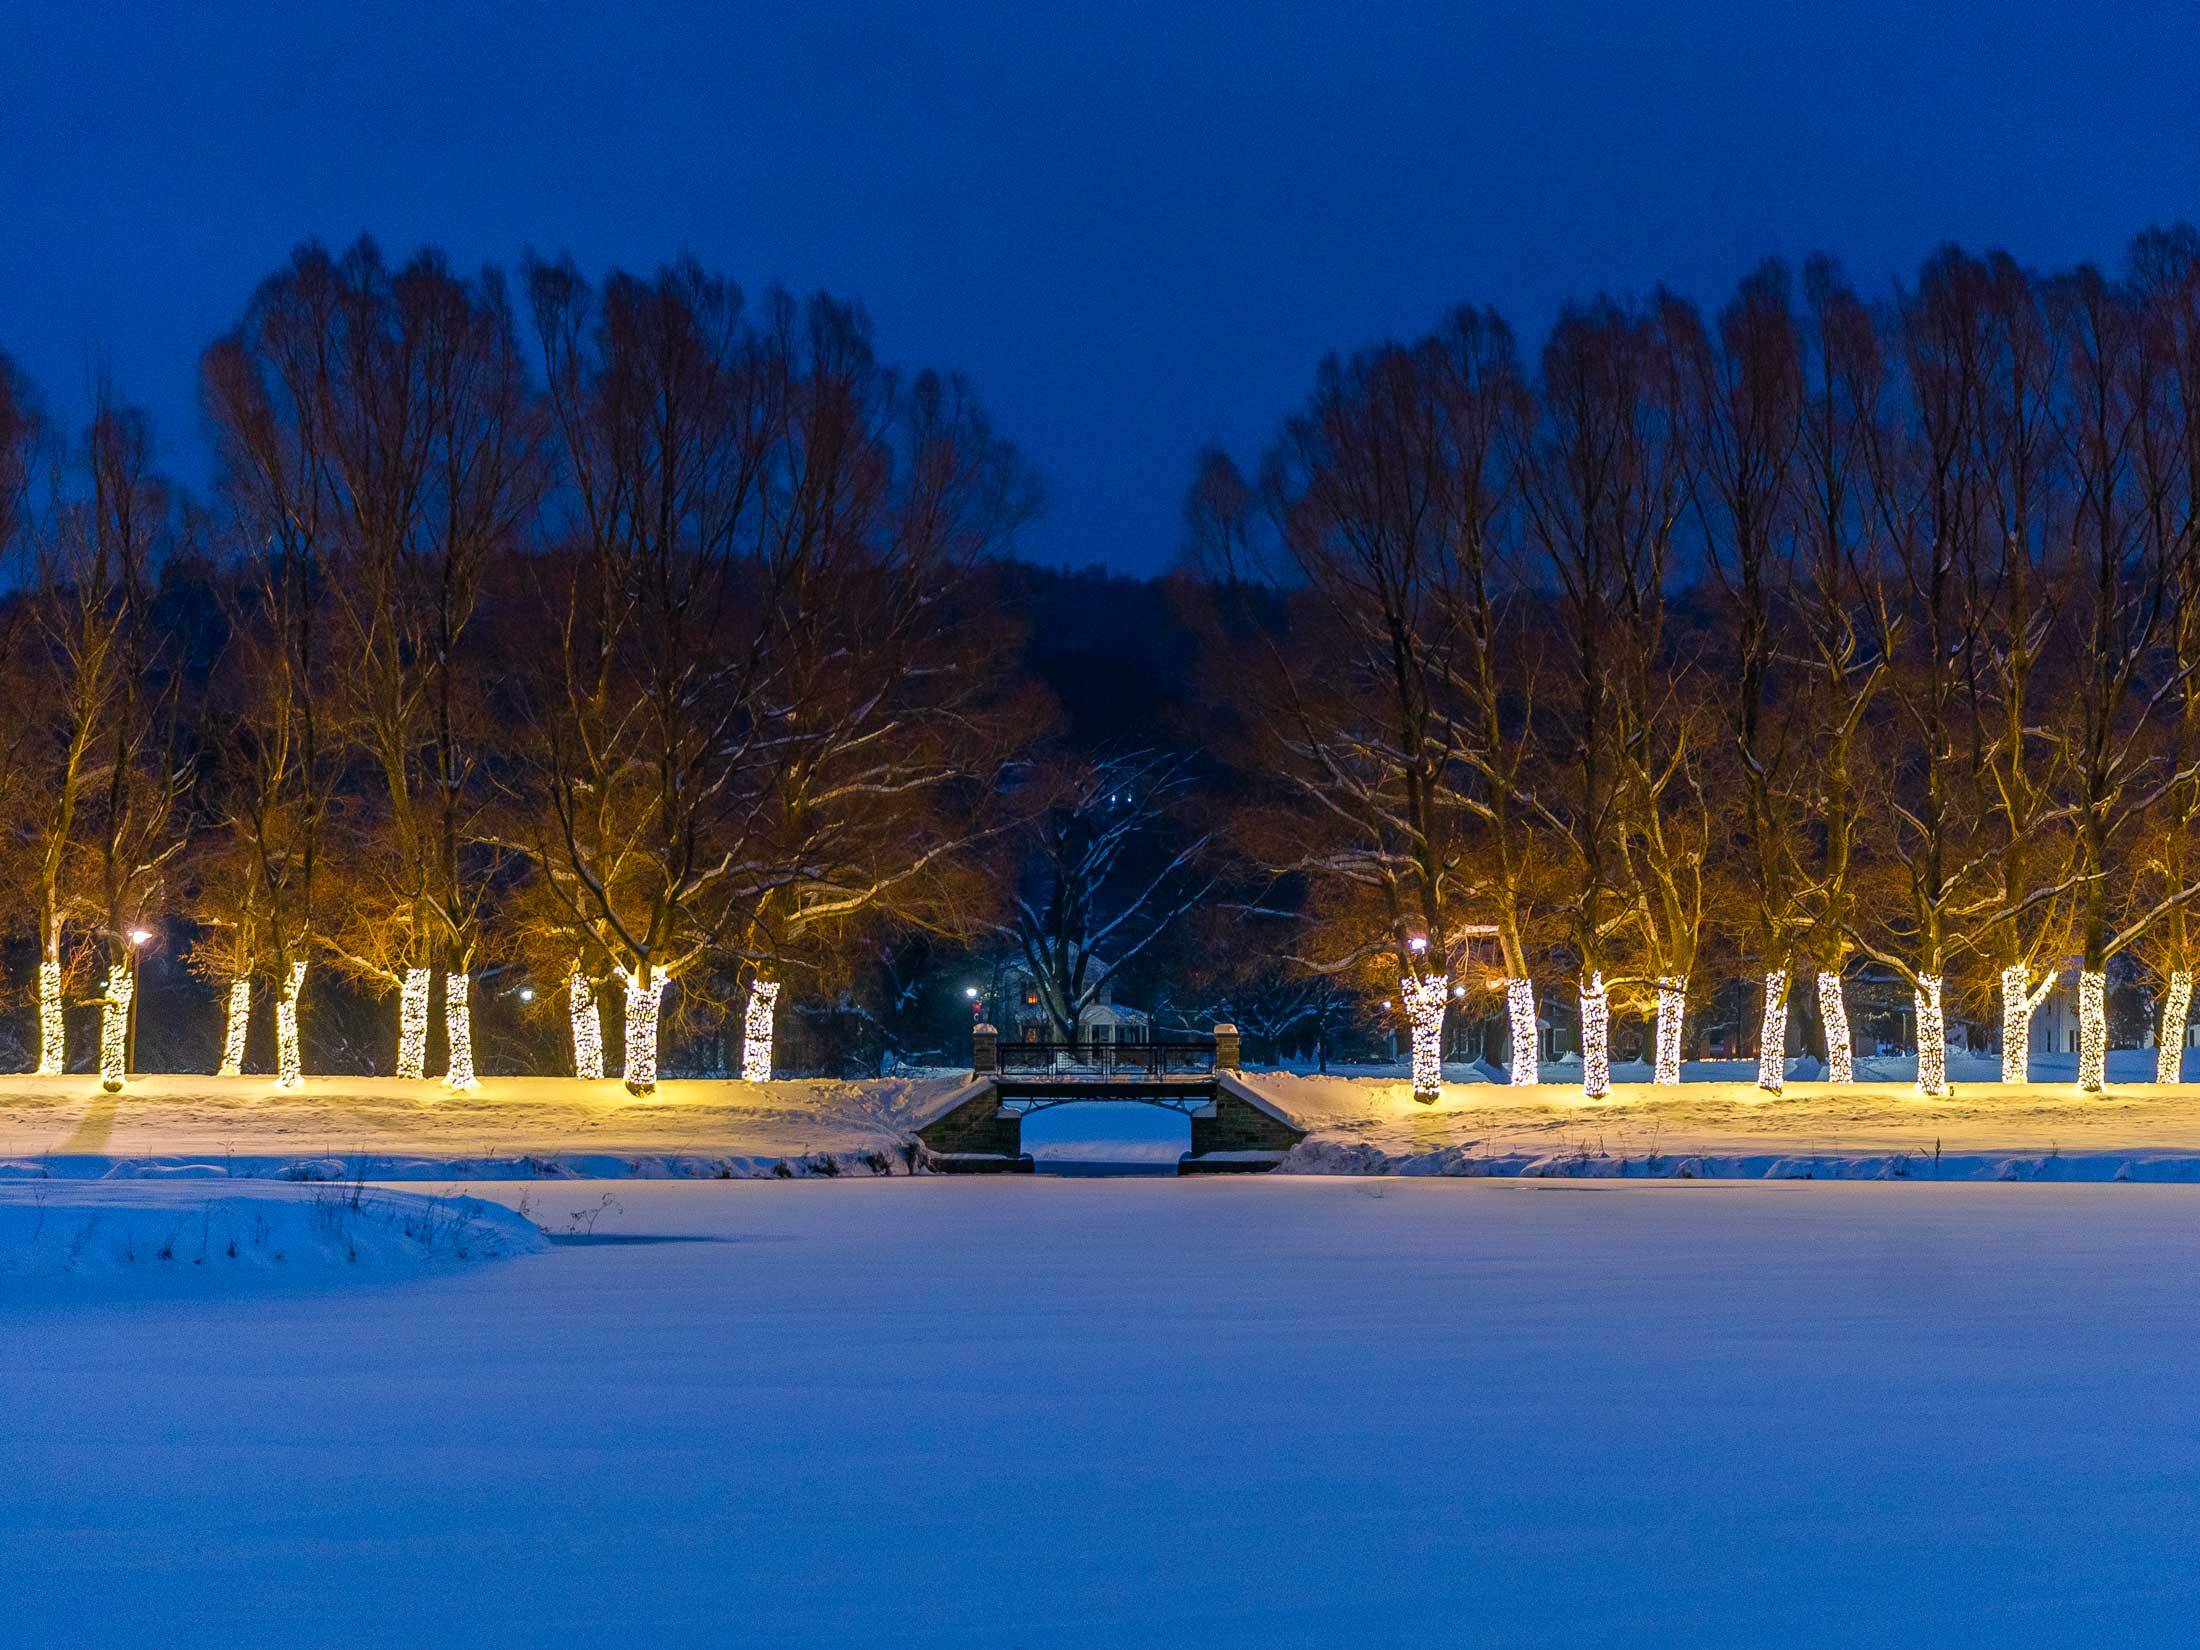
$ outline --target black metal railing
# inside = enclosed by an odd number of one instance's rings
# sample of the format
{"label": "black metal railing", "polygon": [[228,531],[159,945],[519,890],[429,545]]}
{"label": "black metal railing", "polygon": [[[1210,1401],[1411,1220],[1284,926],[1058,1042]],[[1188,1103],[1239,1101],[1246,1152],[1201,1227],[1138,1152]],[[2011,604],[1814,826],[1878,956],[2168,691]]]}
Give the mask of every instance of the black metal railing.
{"label": "black metal railing", "polygon": [[1157,1076],[1179,1073],[1205,1073],[1213,1071],[1215,1048],[1212,1041],[1097,1042],[1003,1041],[998,1048],[1001,1071],[1111,1074],[1115,1073]]}

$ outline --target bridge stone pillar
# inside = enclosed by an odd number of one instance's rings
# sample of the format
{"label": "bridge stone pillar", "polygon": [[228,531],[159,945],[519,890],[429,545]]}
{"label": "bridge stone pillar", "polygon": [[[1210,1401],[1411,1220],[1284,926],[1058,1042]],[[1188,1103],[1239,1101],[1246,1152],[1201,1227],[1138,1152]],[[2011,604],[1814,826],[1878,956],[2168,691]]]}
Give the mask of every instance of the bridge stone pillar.
{"label": "bridge stone pillar", "polygon": [[1234,1023],[1223,1022],[1214,1026],[1213,1033],[1215,1042],[1214,1065],[1216,1070],[1237,1070],[1241,1064],[1241,1039],[1239,1029]]}
{"label": "bridge stone pillar", "polygon": [[973,1027],[973,1076],[999,1073],[1000,1068],[999,1053],[999,1034],[997,1028],[988,1023],[979,1023]]}

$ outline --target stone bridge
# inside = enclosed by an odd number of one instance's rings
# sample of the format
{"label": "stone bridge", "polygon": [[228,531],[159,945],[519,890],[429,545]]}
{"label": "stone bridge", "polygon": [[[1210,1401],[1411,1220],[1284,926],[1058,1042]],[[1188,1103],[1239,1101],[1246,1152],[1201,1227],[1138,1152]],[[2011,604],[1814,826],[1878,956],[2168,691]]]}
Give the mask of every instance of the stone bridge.
{"label": "stone bridge", "polygon": [[1237,1039],[1234,1027],[1217,1027],[1213,1069],[1205,1073],[1164,1074],[1148,1071],[1002,1073],[988,1046],[987,1027],[978,1028],[972,1082],[942,1098],[915,1129],[925,1165],[937,1173],[1031,1172],[1034,1164],[1021,1145],[1022,1121],[1031,1112],[1062,1104],[1105,1102],[1155,1105],[1181,1112],[1190,1120],[1191,1146],[1178,1162],[1179,1174],[1270,1171],[1306,1134],[1286,1113],[1236,1079]]}

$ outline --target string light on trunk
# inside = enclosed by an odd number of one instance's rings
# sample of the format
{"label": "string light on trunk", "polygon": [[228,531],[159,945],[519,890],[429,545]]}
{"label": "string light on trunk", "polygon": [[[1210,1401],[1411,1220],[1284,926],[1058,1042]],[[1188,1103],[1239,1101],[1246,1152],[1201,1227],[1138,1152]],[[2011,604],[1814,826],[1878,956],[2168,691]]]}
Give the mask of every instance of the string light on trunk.
{"label": "string light on trunk", "polygon": [[2158,1044],[2156,1082],[2174,1085],[2182,1080],[2182,1057],[2193,990],[2193,975],[2185,971],[2173,971],[2170,975]]}
{"label": "string light on trunk", "polygon": [[40,1057],[38,1072],[42,1075],[58,1075],[63,1071],[65,1062],[65,1021],[61,996],[62,971],[58,961],[41,962],[38,972],[40,1036]]}
{"label": "string light on trunk", "polygon": [[1654,1083],[1663,1086],[1677,1085],[1680,1081],[1680,1046],[1685,1014],[1685,977],[1667,976],[1660,979],[1658,987]]}
{"label": "string light on trunk", "polygon": [[1580,993],[1583,1088],[1586,1098],[1601,1099],[1608,1094],[1610,1085],[1608,1052],[1609,1032],[1609,1003],[1608,994],[1600,972],[1592,974]]}
{"label": "string light on trunk", "polygon": [[1441,1058],[1443,1018],[1448,994],[1448,981],[1443,975],[1401,977],[1400,987],[1410,1026],[1413,1094],[1417,1100],[1432,1101],[1440,1096],[1442,1080]]}
{"label": "string light on trunk", "polygon": [[1838,971],[1822,970],[1817,975],[1818,997],[1827,1050],[1827,1081],[1837,1084],[1848,1084],[1854,1081],[1852,1042],[1841,979]]}
{"label": "string light on trunk", "polygon": [[577,968],[569,975],[568,986],[572,1044],[576,1076],[584,1080],[600,1080],[604,1075],[603,1049],[599,1007],[590,980]]}
{"label": "string light on trunk", "polygon": [[1920,1093],[1929,1097],[1944,1097],[1947,1092],[1945,1025],[1942,1002],[1942,978],[1937,975],[1919,975],[1913,996],[1917,1029],[1917,1086]]}
{"label": "string light on trunk", "polygon": [[219,1075],[226,1077],[236,1077],[242,1075],[242,1062],[245,1056],[250,1012],[250,982],[248,977],[240,976],[232,981],[228,994],[223,1057]]}
{"label": "string light on trunk", "polygon": [[2077,976],[2079,1019],[2079,1062],[2078,1081],[2081,1091],[2098,1094],[2105,1085],[2105,1060],[2107,1049],[2107,1026],[2105,1010],[2105,972],[2082,969]]}
{"label": "string light on trunk", "polygon": [[657,1078],[658,1019],[665,981],[662,975],[653,975],[645,986],[635,974],[621,970],[625,986],[625,1084],[630,1093],[639,1096],[653,1092]]}
{"label": "string light on trunk", "polygon": [[299,1030],[299,1004],[308,964],[299,959],[291,963],[287,983],[277,997],[276,1020],[278,1051],[278,1083],[281,1088],[294,1090],[302,1088],[303,1080]]}
{"label": "string light on trunk", "polygon": [[1763,976],[1763,1000],[1757,1082],[1760,1090],[1777,1095],[1784,1091],[1789,972],[1782,968],[1769,971]]}
{"label": "string light on trunk", "polygon": [[469,974],[462,972],[446,973],[445,1021],[448,1050],[447,1085],[454,1090],[469,1091],[477,1086],[471,1036]]}
{"label": "string light on trunk", "polygon": [[134,992],[134,974],[129,966],[119,963],[110,967],[107,977],[106,997],[102,1005],[100,1066],[102,1090],[109,1093],[119,1093],[125,1084],[130,1005]]}
{"label": "string light on trunk", "polygon": [[745,1013],[742,1079],[751,1082],[770,1081],[772,1071],[775,1004],[781,987],[778,982],[759,979],[753,983]]}
{"label": "string light on trunk", "polygon": [[1539,1042],[1532,980],[1525,978],[1510,978],[1505,986],[1511,1046],[1510,1057],[1510,1086],[1532,1086],[1539,1082]]}
{"label": "string light on trunk", "polygon": [[407,968],[402,984],[400,1008],[400,1033],[395,1074],[402,1079],[418,1079],[425,1077],[431,971],[424,967]]}

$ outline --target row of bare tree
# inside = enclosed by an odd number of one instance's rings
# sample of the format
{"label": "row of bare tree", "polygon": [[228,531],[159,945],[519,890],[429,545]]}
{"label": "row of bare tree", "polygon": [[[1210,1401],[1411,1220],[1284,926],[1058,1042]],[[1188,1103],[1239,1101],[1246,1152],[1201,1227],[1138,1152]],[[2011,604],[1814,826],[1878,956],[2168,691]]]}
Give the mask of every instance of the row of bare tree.
{"label": "row of bare tree", "polygon": [[1835,1079],[1850,1074],[1843,970],[1868,959],[1914,988],[1922,1086],[1944,1086],[1947,990],[1999,995],[2006,1081],[2024,1079],[2030,1014],[2057,978],[2076,972],[2084,1087],[2104,1080],[2103,975],[2126,953],[2157,985],[2164,1080],[2174,1079],[2200,943],[2200,240],[2185,227],[2141,237],[2124,272],[2035,275],[2004,256],[1945,251],[1883,300],[1867,301],[1829,260],[1757,270],[1711,318],[1670,293],[1567,310],[1531,371],[1497,316],[1464,308],[1427,338],[1329,362],[1250,476],[1217,453],[1202,461],[1188,507],[1193,558],[1206,577],[1216,687],[1252,798],[1232,815],[1232,838],[1308,923],[1295,949],[1305,967],[1403,998],[1415,1021],[1417,1083],[1430,1084],[1444,1003],[1502,991],[1512,1012],[1514,1081],[1534,1081],[1536,988],[1579,992],[1587,1083],[1598,1090],[1612,1005],[1657,1018],[1657,1078],[1676,1081],[1686,995],[1714,963],[1763,976],[1760,1082],[1779,1088],[1791,982],[1814,976]]}
{"label": "row of bare tree", "polygon": [[[397,1073],[424,1073],[431,1001],[442,1001],[449,1082],[473,1082],[469,988],[491,945],[570,992],[575,1070],[602,1075],[600,997],[623,994],[628,1087],[652,1085],[662,995],[674,981],[690,1004],[749,1001],[748,1074],[769,1074],[772,997],[789,969],[824,979],[870,930],[966,922],[975,848],[1001,829],[1016,754],[1042,726],[1012,668],[1017,637],[969,597],[969,571],[1005,543],[1036,497],[1027,471],[956,379],[883,368],[859,312],[824,298],[746,306],[733,286],[691,265],[591,284],[567,264],[530,262],[514,296],[497,274],[461,275],[432,253],[393,268],[365,241],[339,257],[303,248],[203,358],[203,401],[220,457],[214,506],[179,500],[155,477],[143,418],[107,392],[81,440],[46,431],[19,376],[0,369],[0,541],[23,549],[1,616],[0,896],[35,918],[42,1071],[63,1070],[64,1001],[98,994],[105,1076],[121,1083],[137,946],[154,916],[188,916],[199,934],[193,965],[229,990],[225,1071],[239,1070],[255,998],[273,1006],[282,1078],[298,1077],[297,1009],[310,969],[324,962],[399,999]],[[211,587],[222,622],[201,636],[161,609],[161,592],[190,576]]]}

